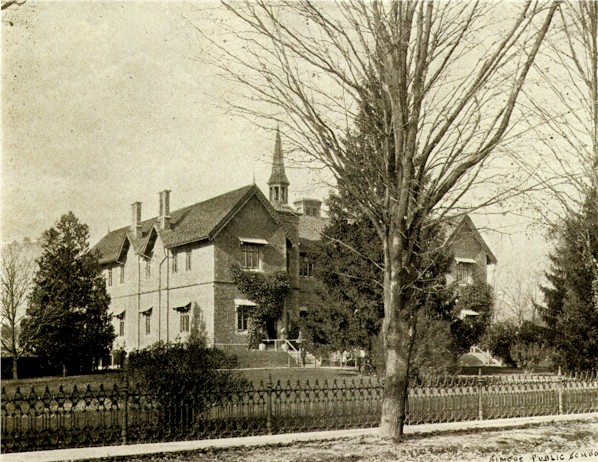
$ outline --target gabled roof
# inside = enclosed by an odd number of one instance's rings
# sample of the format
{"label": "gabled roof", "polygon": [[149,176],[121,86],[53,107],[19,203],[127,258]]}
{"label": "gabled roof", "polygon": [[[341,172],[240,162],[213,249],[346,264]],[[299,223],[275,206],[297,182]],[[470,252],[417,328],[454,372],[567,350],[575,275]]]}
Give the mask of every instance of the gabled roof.
{"label": "gabled roof", "polygon": [[455,241],[461,233],[462,233],[466,230],[479,242],[485,253],[487,258],[487,261],[492,264],[497,264],[497,260],[496,258],[484,240],[469,215],[466,214],[462,216],[450,218],[446,220],[446,225],[448,237],[445,243],[449,244]]}
{"label": "gabled roof", "polygon": [[118,229],[109,233],[97,243],[94,249],[100,253],[100,263],[104,264],[118,261],[125,239],[129,240],[136,253],[144,253],[152,234],[152,230],[156,231],[167,248],[174,247],[205,240],[211,240],[218,234],[249,199],[255,196],[264,206],[273,219],[281,226],[286,229],[271,205],[256,185],[249,185],[175,211],[170,213],[170,229],[160,230],[157,225],[158,216],[141,222],[141,237],[137,239],[133,237],[129,226]]}

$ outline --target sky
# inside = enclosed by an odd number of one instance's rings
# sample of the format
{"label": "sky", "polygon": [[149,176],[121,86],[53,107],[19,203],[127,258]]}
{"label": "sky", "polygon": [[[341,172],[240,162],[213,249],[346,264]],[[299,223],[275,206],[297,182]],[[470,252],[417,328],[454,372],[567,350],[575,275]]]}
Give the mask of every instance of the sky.
{"label": "sky", "polygon": [[[202,8],[211,9],[216,3],[148,2],[28,1],[2,13],[2,105],[1,236],[3,242],[38,237],[69,210],[89,226],[92,246],[109,230],[129,225],[131,202],[143,201],[142,219],[158,215],[158,191],[171,189],[171,209],[183,207],[254,182],[265,192],[274,144],[274,125],[268,132],[247,120],[232,116],[218,104],[218,98],[227,94],[231,85],[197,55],[206,47],[185,21],[191,11],[201,27],[214,27],[207,19],[201,22]],[[536,270],[548,247],[541,231],[527,228],[527,220],[514,215],[490,216],[479,215],[473,218],[499,260],[499,274],[506,274],[510,265]],[[319,172],[287,164],[291,199],[307,196],[324,199],[327,193]]]}
{"label": "sky", "polygon": [[[9,241],[37,237],[70,210],[90,227],[91,243],[97,242],[105,231],[129,224],[131,202],[142,201],[144,218],[157,215],[159,190],[171,189],[171,208],[176,209],[254,182],[264,190],[269,174],[269,163],[274,145],[274,133],[258,129],[249,122],[231,117],[218,107],[217,96],[226,92],[228,83],[196,60],[199,45],[183,18],[190,6],[182,3],[150,2],[60,2],[27,3],[3,15],[2,80],[2,240]],[[296,194],[323,196],[309,171],[295,170],[289,164],[289,174]]]}

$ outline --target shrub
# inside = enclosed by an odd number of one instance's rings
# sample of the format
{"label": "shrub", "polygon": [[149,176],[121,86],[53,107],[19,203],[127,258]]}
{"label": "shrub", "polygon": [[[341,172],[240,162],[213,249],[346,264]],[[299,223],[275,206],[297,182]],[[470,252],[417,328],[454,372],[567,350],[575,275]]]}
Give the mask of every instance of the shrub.
{"label": "shrub", "polygon": [[509,367],[516,367],[517,364],[511,353],[512,346],[516,343],[517,337],[517,325],[512,321],[508,320],[492,324],[486,332],[481,342],[481,347],[490,351],[492,355],[500,359]]}
{"label": "shrub", "polygon": [[512,321],[508,320],[492,324],[481,342],[483,348],[489,349],[493,355],[503,360],[507,366],[523,368],[527,370],[542,367],[551,367],[554,352],[549,343],[549,333],[546,328],[527,320],[518,326]]}
{"label": "shrub", "polygon": [[236,357],[230,356],[219,350],[205,347],[199,343],[183,344],[171,344],[159,343],[146,349],[130,353],[127,370],[129,380],[133,382],[165,409],[187,407],[196,412],[200,412],[212,404],[243,388],[248,382],[226,370],[237,365]]}

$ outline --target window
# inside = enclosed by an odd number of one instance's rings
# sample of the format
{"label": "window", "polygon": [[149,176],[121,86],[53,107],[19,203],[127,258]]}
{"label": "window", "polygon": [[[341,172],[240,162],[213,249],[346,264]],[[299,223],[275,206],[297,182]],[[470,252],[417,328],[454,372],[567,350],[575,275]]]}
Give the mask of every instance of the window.
{"label": "window", "polygon": [[190,319],[189,312],[187,311],[185,312],[181,311],[180,314],[180,332],[182,333],[189,332],[190,330]]}
{"label": "window", "polygon": [[145,278],[148,279],[151,277],[151,259],[146,257],[145,259],[144,257],[145,263]]}
{"label": "window", "polygon": [[248,330],[249,309],[252,308],[249,306],[237,306],[236,312],[237,316],[237,332],[247,332]]}
{"label": "window", "polygon": [[191,301],[185,305],[172,308],[179,313],[179,331],[182,333],[190,332],[190,317]]}
{"label": "window", "polygon": [[178,270],[178,252],[175,250],[173,250],[172,253],[172,273],[176,273]]}
{"label": "window", "polygon": [[125,269],[124,265],[121,265],[120,270],[120,282],[122,285],[125,281]]}
{"label": "window", "polygon": [[145,319],[145,334],[148,335],[151,333],[151,311],[144,313]]}
{"label": "window", "polygon": [[191,270],[191,257],[192,255],[191,250],[190,248],[186,250],[186,269],[187,271]]}
{"label": "window", "polygon": [[244,269],[257,270],[261,269],[260,252],[260,246],[255,244],[242,243],[242,255],[243,253],[242,262],[242,266]]}
{"label": "window", "polygon": [[300,253],[300,264],[299,275],[302,277],[312,277],[313,273],[313,263],[310,258],[307,254],[302,253],[301,255]]}
{"label": "window", "polygon": [[456,279],[457,283],[462,284],[473,284],[474,267],[475,263],[462,262],[458,262],[456,266]]}
{"label": "window", "polygon": [[246,299],[235,299],[234,301],[236,309],[236,329],[238,333],[248,333],[249,316],[251,312],[257,305],[253,301]]}
{"label": "window", "polygon": [[108,271],[108,275],[107,282],[108,286],[112,286],[112,268],[109,268]]}
{"label": "window", "polygon": [[125,316],[125,311],[123,311],[119,314],[114,316],[118,319],[118,336],[122,336],[121,337],[125,335],[125,324],[124,320]]}

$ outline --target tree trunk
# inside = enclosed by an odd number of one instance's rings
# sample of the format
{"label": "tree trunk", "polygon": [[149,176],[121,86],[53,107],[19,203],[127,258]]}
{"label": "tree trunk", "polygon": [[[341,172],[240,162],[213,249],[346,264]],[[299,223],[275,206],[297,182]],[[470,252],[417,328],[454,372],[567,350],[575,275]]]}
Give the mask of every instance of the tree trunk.
{"label": "tree trunk", "polygon": [[15,354],[13,357],[12,366],[12,376],[13,380],[19,379],[18,378],[18,358]]}
{"label": "tree trunk", "polygon": [[402,266],[401,259],[396,256],[390,245],[385,245],[385,288],[384,305],[385,315],[383,325],[384,353],[386,365],[385,381],[380,432],[382,438],[401,441],[406,415],[408,393],[411,349],[415,332],[410,329],[409,314],[404,288],[406,271]]}
{"label": "tree trunk", "polygon": [[67,369],[66,364],[63,364],[62,367],[62,375],[63,377],[67,377]]}
{"label": "tree trunk", "polygon": [[[398,345],[385,347],[386,371],[386,380],[384,388],[384,397],[382,407],[382,414],[380,428],[380,437],[387,439],[391,439],[397,441],[401,441],[406,415],[406,407],[408,388],[408,381],[409,367],[405,352],[401,347],[404,342],[399,341]],[[397,333],[398,329],[385,329],[385,337],[390,338],[397,339]]]}

